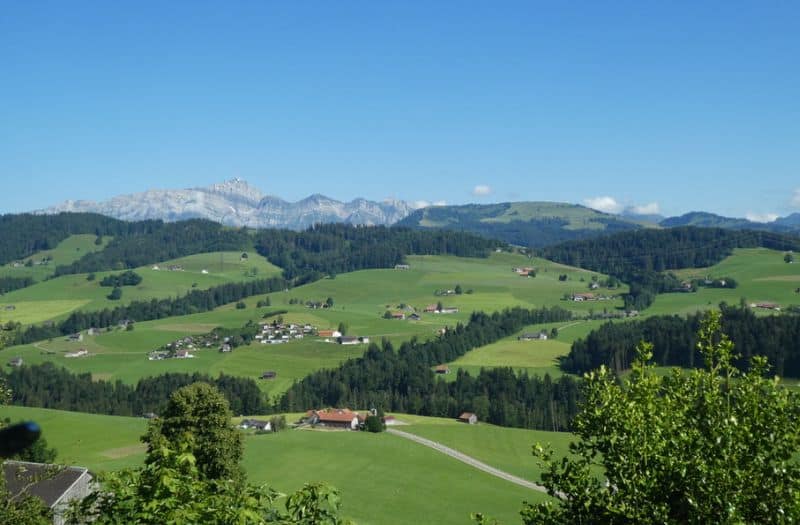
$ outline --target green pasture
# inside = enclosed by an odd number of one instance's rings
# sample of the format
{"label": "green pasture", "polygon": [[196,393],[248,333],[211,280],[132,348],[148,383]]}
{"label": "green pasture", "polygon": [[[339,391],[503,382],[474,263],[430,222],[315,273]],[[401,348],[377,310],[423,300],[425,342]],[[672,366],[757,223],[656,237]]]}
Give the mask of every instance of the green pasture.
{"label": "green pasture", "polygon": [[538,444],[551,446],[556,458],[569,454],[569,443],[575,438],[572,434],[560,432],[552,432],[501,427],[484,423],[470,425],[450,419],[405,415],[398,415],[396,419],[409,424],[393,427],[402,431],[418,435],[455,449],[494,467],[534,482],[541,482],[541,470],[532,454],[532,446]]}
{"label": "green pasture", "polygon": [[765,302],[773,302],[785,307],[792,305],[800,305],[800,293],[795,292],[800,286],[800,263],[788,264],[784,262],[784,252],[760,248],[755,249],[735,249],[733,254],[714,266],[707,268],[682,270],[674,272],[682,279],[733,277],[738,283],[738,287],[734,289],[722,289],[700,288],[694,293],[675,293],[658,295],[652,307],[643,312],[648,315],[695,313],[695,311],[716,308],[720,302],[724,301],[730,304],[738,304],[743,297],[747,304]]}
{"label": "green pasture", "polygon": [[[53,249],[40,251],[22,259],[0,266],[0,277],[30,277],[37,281],[41,281],[53,275],[56,267],[73,263],[88,253],[100,251],[113,239],[108,236],[103,237],[100,245],[95,244],[96,236],[92,234],[82,234],[67,237]],[[37,264],[46,258],[52,259],[45,264]],[[32,266],[28,267],[24,265],[29,260],[33,262]],[[20,264],[15,267],[15,263]]]}
{"label": "green pasture", "polygon": [[[489,345],[474,350],[448,364],[452,373],[461,368],[475,375],[483,368],[504,367],[511,367],[519,371],[525,371],[531,375],[541,375],[548,374],[552,377],[560,376],[563,372],[558,367],[558,358],[568,353],[574,340],[584,336],[601,325],[605,321],[595,321],[578,320],[572,321],[529,326],[513,335]],[[520,334],[530,332],[535,333],[543,330],[549,334],[554,326],[559,331],[557,339],[523,341],[517,340]],[[455,373],[443,377],[448,380],[455,380]]]}
{"label": "green pasture", "polygon": [[146,420],[138,418],[111,416],[16,406],[0,406],[0,418],[9,418],[12,423],[25,420],[35,421],[42,428],[42,436],[47,440],[48,446],[56,448],[58,453],[57,461],[64,464],[85,466],[94,471],[116,470],[141,465],[144,458],[145,447],[139,440],[146,428]]}
{"label": "green pasture", "polygon": [[[254,252],[244,261],[239,260],[242,252],[214,252],[194,255],[164,262],[158,263],[159,270],[154,270],[152,264],[134,269],[143,279],[139,285],[123,287],[122,300],[114,301],[106,299],[112,288],[100,286],[100,281],[106,276],[120,271],[97,272],[94,281],[87,280],[87,274],[67,275],[41,282],[29,287],[5,294],[0,302],[0,321],[12,320],[29,323],[58,319],[79,308],[87,311],[113,307],[139,300],[181,296],[193,289],[205,289],[225,283],[272,276],[281,273],[279,269]],[[55,308],[49,304],[55,301],[73,301],[74,308],[67,310]],[[183,271],[168,271],[169,265],[182,265]],[[9,311],[4,308],[12,304],[17,309]]]}
{"label": "green pasture", "polygon": [[[451,524],[469,523],[469,513],[484,512],[508,523],[516,523],[523,500],[540,501],[547,496],[493,477],[426,447],[393,435],[334,431],[287,430],[273,435],[246,435],[244,464],[251,482],[266,483],[284,493],[296,490],[306,482],[324,481],[338,488],[342,494],[343,514],[361,524],[404,524],[409,522]],[[141,465],[145,450],[139,440],[146,427],[145,419],[73,413],[53,410],[0,406],[0,417],[9,417],[12,421],[33,420],[39,423],[49,444],[59,451],[59,462],[86,466],[97,472]],[[414,423],[401,428],[439,441],[497,467],[535,480],[533,462],[529,452],[533,442],[548,440],[558,443],[567,440],[566,435],[501,428],[481,425],[471,428],[444,420],[400,415],[399,419]],[[485,450],[478,451],[480,438],[493,441]]]}

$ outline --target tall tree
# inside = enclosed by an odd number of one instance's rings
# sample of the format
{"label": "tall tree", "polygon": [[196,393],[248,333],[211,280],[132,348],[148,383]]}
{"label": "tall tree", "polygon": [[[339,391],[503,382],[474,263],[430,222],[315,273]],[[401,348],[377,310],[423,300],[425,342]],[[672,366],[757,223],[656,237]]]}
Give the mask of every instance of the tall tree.
{"label": "tall tree", "polygon": [[230,421],[232,415],[228,402],[219,390],[206,383],[194,383],[178,390],[173,393],[161,417],[153,421],[143,439],[148,444],[148,453],[152,456],[156,450],[170,443],[179,443],[187,439],[187,435],[192,435],[192,444],[190,451],[196,459],[196,466],[201,475],[210,479],[225,479],[242,480],[244,475],[239,463],[243,453],[243,444],[241,435]]}

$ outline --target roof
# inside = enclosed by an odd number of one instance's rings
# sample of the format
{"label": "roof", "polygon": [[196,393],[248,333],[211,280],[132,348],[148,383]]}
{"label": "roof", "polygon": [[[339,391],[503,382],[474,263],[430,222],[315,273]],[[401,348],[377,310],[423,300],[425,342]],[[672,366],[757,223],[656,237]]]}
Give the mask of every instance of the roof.
{"label": "roof", "polygon": [[15,461],[8,460],[3,465],[3,474],[5,478],[7,488],[10,494],[17,496],[23,493],[40,498],[49,508],[54,507],[70,489],[84,474],[88,474],[88,469],[81,467],[64,467],[57,465]]}
{"label": "roof", "polygon": [[358,413],[350,411],[349,409],[330,409],[328,410],[316,412],[321,422],[352,422],[353,418],[358,417]]}
{"label": "roof", "polygon": [[449,366],[445,364],[440,364],[442,365],[437,365],[435,369],[437,371],[444,371],[449,370]]}
{"label": "roof", "polygon": [[475,414],[470,412],[465,412],[461,414],[458,419],[467,420],[471,418],[473,416],[475,416]]}

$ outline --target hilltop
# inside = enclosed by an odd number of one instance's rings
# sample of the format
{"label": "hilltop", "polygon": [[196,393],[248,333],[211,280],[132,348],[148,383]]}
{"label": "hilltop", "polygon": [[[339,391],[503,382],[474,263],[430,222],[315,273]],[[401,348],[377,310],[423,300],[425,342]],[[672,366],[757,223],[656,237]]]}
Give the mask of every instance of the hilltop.
{"label": "hilltop", "polygon": [[416,210],[396,225],[424,229],[447,229],[465,231],[519,245],[536,248],[569,240],[587,239],[621,231],[641,229],[646,223],[623,217],[604,213],[581,205],[550,202],[509,202],[483,205],[473,204],[458,206],[438,206]]}

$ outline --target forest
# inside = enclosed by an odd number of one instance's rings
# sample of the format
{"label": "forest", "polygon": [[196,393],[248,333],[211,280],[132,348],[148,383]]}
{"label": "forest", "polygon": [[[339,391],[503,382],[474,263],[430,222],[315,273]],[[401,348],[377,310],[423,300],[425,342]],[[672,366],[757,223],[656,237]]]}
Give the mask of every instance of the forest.
{"label": "forest", "polygon": [[514,308],[491,314],[479,312],[472,314],[467,325],[458,325],[438,338],[424,342],[415,339],[404,343],[396,350],[390,342],[384,340],[381,346],[372,343],[364,356],[347,361],[336,369],[318,371],[292,386],[277,402],[274,409],[279,412],[306,410],[313,407],[340,406],[374,407],[382,410],[453,418],[465,411],[475,412],[481,419],[497,425],[552,430],[568,430],[580,400],[580,381],[566,376],[554,380],[546,375],[542,377],[519,374],[509,368],[484,369],[475,377],[460,370],[452,383],[436,377],[431,367],[452,361],[472,349],[486,345],[508,336],[530,324],[565,321],[571,318],[571,312],[556,307],[533,310]]}
{"label": "forest", "polygon": [[656,294],[674,291],[680,286],[680,281],[666,271],[671,270],[712,266],[731,254],[733,249],[761,247],[784,251],[800,249],[800,239],[785,235],[761,231],[735,231],[717,228],[682,227],[669,229],[646,229],[619,233],[611,236],[579,241],[572,241],[537,250],[537,255],[558,262],[612,275],[630,285],[630,291],[625,297],[625,309],[643,310],[652,304]]}
{"label": "forest", "polygon": [[38,365],[18,367],[7,372],[0,372],[7,386],[13,392],[12,403],[17,405],[111,415],[140,416],[151,412],[159,414],[173,392],[181,387],[198,382],[205,382],[216,386],[227,398],[235,414],[255,414],[264,413],[266,409],[261,392],[253,379],[221,375],[216,379],[204,374],[169,373],[139,380],[135,387],[118,381],[114,382],[93,379],[90,373],[75,374],[50,362]]}
{"label": "forest", "polygon": [[[683,317],[673,315],[652,317],[641,321],[619,323],[610,322],[573,343],[570,353],[564,357],[560,365],[565,372],[579,374],[595,369],[604,364],[617,372],[628,370],[635,356],[635,347],[641,340],[653,343],[653,361],[659,365],[692,368],[704,366],[703,361],[697,348],[697,331],[703,318],[701,313]],[[771,367],[770,373],[775,375],[796,378],[800,377],[800,347],[796,344],[800,337],[800,315],[784,315],[756,316],[746,305],[731,306],[724,303],[719,306],[722,313],[722,328],[735,344],[733,364],[744,371],[748,368],[752,357],[758,355],[767,357]]]}
{"label": "forest", "polygon": [[468,233],[447,231],[422,231],[405,228],[377,226],[355,226],[343,224],[327,224],[314,226],[302,232],[286,230],[258,230],[255,242],[258,253],[283,270],[285,279],[294,279],[297,285],[316,280],[323,276],[374,268],[389,268],[404,261],[405,255],[450,255],[464,257],[486,257],[491,250],[505,246],[502,242],[482,238]]}

